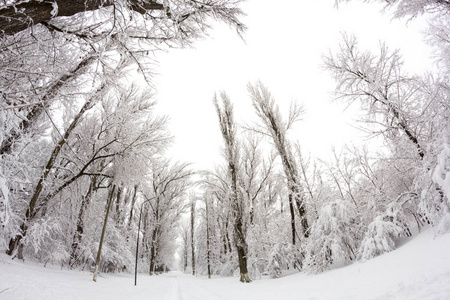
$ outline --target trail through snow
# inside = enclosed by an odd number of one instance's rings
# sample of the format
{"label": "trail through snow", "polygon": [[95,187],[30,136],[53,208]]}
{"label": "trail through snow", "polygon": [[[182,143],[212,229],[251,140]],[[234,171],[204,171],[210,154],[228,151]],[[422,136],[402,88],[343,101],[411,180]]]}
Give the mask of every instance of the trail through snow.
{"label": "trail through snow", "polygon": [[277,279],[263,278],[248,284],[241,284],[237,277],[208,279],[204,277],[197,277],[179,272],[170,272],[159,276],[138,275],[138,285],[134,287],[134,276],[130,274],[101,274],[96,284],[92,280],[92,273],[88,272],[61,270],[56,266],[44,267],[39,264],[14,260],[4,254],[0,254],[0,299],[106,299],[110,300],[117,299],[131,300],[137,299],[172,300],[253,300],[330,299],[377,299],[398,299],[419,300],[432,299],[443,300],[450,299],[450,234],[436,236],[429,230],[407,242],[397,250],[364,263],[357,263],[316,275],[296,274]]}

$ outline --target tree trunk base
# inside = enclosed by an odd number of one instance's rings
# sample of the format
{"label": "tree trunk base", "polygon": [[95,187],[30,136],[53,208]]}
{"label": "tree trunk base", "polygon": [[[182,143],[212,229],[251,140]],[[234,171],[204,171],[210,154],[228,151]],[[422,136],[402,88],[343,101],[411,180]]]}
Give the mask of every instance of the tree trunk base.
{"label": "tree trunk base", "polygon": [[240,274],[241,278],[240,276],[240,281],[244,283],[249,283],[253,281],[249,278],[248,273],[242,273]]}

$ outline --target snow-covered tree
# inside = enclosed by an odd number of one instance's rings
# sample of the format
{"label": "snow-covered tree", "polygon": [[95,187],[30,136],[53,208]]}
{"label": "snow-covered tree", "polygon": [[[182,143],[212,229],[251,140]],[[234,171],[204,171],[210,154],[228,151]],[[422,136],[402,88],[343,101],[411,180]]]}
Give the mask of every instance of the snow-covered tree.
{"label": "snow-covered tree", "polygon": [[224,153],[227,164],[230,181],[229,192],[230,190],[230,199],[231,213],[233,217],[234,237],[234,243],[237,250],[239,265],[241,282],[251,282],[248,273],[248,251],[246,223],[245,216],[246,204],[238,185],[239,167],[239,142],[236,136],[236,124],[234,120],[233,107],[228,97],[225,93],[221,93],[220,97],[222,102],[220,105],[216,95],[214,98],[214,102],[219,120],[220,127],[225,146],[224,147]]}
{"label": "snow-covered tree", "polygon": [[[65,137],[64,142],[56,132],[54,144],[42,139],[37,142],[56,147],[52,149],[48,147],[41,148],[50,153],[59,147],[57,155],[52,159],[51,168],[46,177],[40,195],[37,199],[33,216],[26,220],[26,212],[30,206],[25,194],[14,193],[15,200],[22,196],[23,202],[16,202],[12,205],[14,217],[2,239],[10,239],[9,250],[12,254],[17,247],[24,248],[26,255],[44,261],[63,263],[67,262],[71,266],[77,267],[93,261],[94,254],[97,250],[93,243],[98,243],[94,226],[104,215],[100,208],[104,206],[109,196],[102,192],[113,180],[118,187],[114,199],[113,214],[115,222],[109,222],[107,229],[113,228],[113,233],[122,238],[107,241],[105,246],[113,245],[117,241],[115,248],[118,252],[109,251],[125,258],[130,256],[129,250],[126,254],[118,250],[129,235],[126,228],[118,223],[124,223],[127,218],[129,200],[125,196],[127,188],[130,192],[148,170],[146,162],[165,147],[169,140],[165,127],[165,119],[154,115],[154,102],[147,92],[141,93],[135,90],[114,94],[116,90],[112,89],[80,118],[78,122]],[[26,174],[31,180],[26,184],[27,190],[34,191],[36,185],[49,163],[42,159],[35,162],[43,164],[36,167],[35,172]],[[131,258],[125,263],[108,257],[105,261],[126,265],[130,268]],[[38,233],[45,230],[49,238],[43,241]],[[10,171],[15,170],[11,160],[5,160],[4,165],[13,167]],[[66,114],[69,124],[73,124],[72,114]],[[24,154],[32,153],[24,149]],[[29,158],[18,156],[20,160]]]}
{"label": "snow-covered tree", "polygon": [[149,203],[144,220],[143,232],[144,240],[144,247],[149,263],[149,274],[151,275],[161,271],[165,267],[171,266],[173,255],[176,249],[174,236],[181,216],[187,209],[184,200],[189,186],[190,178],[193,173],[189,168],[189,164],[177,163],[173,163],[162,158],[157,158],[153,163],[151,175],[149,176],[148,181],[143,183],[141,188],[143,196]]}
{"label": "snow-covered tree", "polygon": [[294,204],[296,207],[301,222],[303,236],[307,238],[309,234],[309,228],[307,216],[307,210],[305,206],[303,192],[300,180],[299,171],[294,158],[292,146],[288,138],[287,134],[289,130],[298,119],[303,111],[301,107],[295,104],[291,105],[288,118],[284,119],[275,100],[269,91],[260,81],[254,85],[248,84],[248,89],[257,115],[263,123],[262,129],[256,129],[256,131],[265,133],[271,137],[275,148],[280,156],[289,192],[289,205],[291,216],[291,238],[294,245],[297,237],[295,222],[295,217]]}

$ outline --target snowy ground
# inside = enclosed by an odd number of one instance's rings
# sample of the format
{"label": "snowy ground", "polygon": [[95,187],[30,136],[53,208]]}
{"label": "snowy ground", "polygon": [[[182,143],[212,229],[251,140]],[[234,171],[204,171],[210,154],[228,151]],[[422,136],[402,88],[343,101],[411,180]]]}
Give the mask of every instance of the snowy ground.
{"label": "snowy ground", "polygon": [[367,262],[355,264],[316,275],[296,274],[277,279],[264,278],[249,284],[241,284],[237,278],[221,278],[207,279],[175,272],[158,276],[138,275],[138,285],[134,287],[134,276],[127,274],[101,274],[96,284],[92,280],[92,273],[86,272],[60,270],[56,267],[47,267],[27,262],[11,261],[7,255],[0,255],[0,299],[111,299],[200,300],[231,299],[254,300],[325,299],[450,299],[450,234],[435,237],[432,231],[428,231],[409,241],[397,250]]}

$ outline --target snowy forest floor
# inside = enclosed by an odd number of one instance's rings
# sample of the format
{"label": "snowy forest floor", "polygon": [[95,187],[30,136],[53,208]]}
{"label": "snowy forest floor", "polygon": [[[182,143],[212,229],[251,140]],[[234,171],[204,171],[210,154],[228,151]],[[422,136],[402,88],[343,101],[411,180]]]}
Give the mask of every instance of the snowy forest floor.
{"label": "snowy forest floor", "polygon": [[436,236],[431,229],[405,243],[397,250],[363,263],[357,263],[316,275],[296,274],[274,279],[264,277],[249,284],[241,284],[237,278],[212,278],[196,277],[178,272],[172,272],[158,276],[138,275],[138,285],[134,287],[134,276],[130,274],[101,274],[97,283],[92,281],[92,273],[88,272],[61,270],[56,266],[44,266],[28,262],[12,260],[6,255],[0,254],[0,299],[111,299],[199,300],[234,299],[232,300],[318,299],[450,299],[450,234]]}

